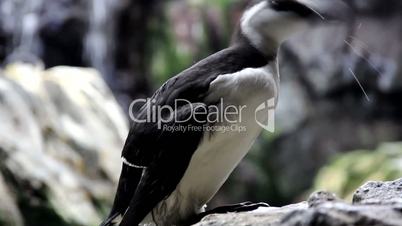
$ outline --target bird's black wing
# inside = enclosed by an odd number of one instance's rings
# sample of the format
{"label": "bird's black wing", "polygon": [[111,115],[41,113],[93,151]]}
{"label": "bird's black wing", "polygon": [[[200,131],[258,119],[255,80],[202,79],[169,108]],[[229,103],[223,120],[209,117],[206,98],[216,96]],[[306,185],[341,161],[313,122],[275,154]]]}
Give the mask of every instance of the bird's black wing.
{"label": "bird's black wing", "polygon": [[[206,108],[206,104],[196,103],[188,103],[175,110],[176,119],[162,124],[159,129],[157,123],[136,123],[132,126],[131,131],[124,148],[123,155],[125,163],[122,170],[116,195],[112,210],[107,220],[101,226],[108,226],[115,225],[124,216],[124,222],[130,222],[122,225],[138,225],[143,218],[163,199],[173,192],[183,175],[190,161],[192,154],[197,148],[203,134],[201,121],[205,121],[207,112],[200,112],[201,106]],[[189,130],[184,132],[179,130],[171,131],[166,131],[165,126],[180,128],[199,127],[197,130]],[[197,112],[197,120],[191,117],[192,113]],[[134,153],[134,160],[132,155],[126,153]]]}
{"label": "bird's black wing", "polygon": [[121,173],[116,194],[112,208],[109,215],[106,220],[101,223],[101,226],[112,226],[116,225],[122,218],[127,209],[134,194],[136,190],[138,184],[142,176],[143,169],[136,168],[123,164]]}
{"label": "bird's black wing", "polygon": [[[197,149],[203,134],[201,129],[188,131],[184,132],[179,130],[175,131],[154,130],[159,131],[152,135],[153,139],[147,138],[149,142],[147,145],[151,152],[158,151],[153,157],[152,161],[146,162],[147,164],[142,177],[135,194],[124,217],[121,225],[138,225],[145,216],[162,200],[166,198],[173,192],[183,176],[190,162],[193,152]],[[178,115],[178,120],[181,121],[188,118],[201,107],[206,107],[206,105],[199,103],[195,103],[181,106],[176,112]],[[202,127],[202,123],[198,121],[204,121],[207,112],[199,111],[197,121],[191,118],[185,122],[175,122],[163,124],[168,126],[185,127]]]}
{"label": "bird's black wing", "polygon": [[[205,103],[204,99],[208,94],[210,83],[220,75],[233,73],[249,67],[261,67],[267,64],[267,59],[256,50],[245,45],[238,45],[224,50],[205,59],[165,83],[153,96],[149,102],[142,107],[136,117],[138,119],[152,119],[154,115],[157,119],[139,123],[134,123],[131,128],[123,150],[122,156],[126,164],[138,169],[143,168],[141,180],[136,186],[136,193],[126,192],[124,206],[128,205],[126,200],[131,200],[121,225],[138,225],[149,212],[161,201],[167,197],[173,192],[183,176],[188,165],[203,136],[203,130],[187,130],[183,133],[182,129],[167,132],[163,127],[175,126],[175,128],[197,128],[204,125],[202,117],[206,117],[207,112],[203,112],[200,107],[206,107],[212,103]],[[148,109],[152,107],[171,106],[174,110],[176,120],[160,124],[160,119],[167,116],[163,114],[159,119],[152,110],[150,115]],[[198,110],[202,111],[197,113],[197,118],[187,117]],[[179,99],[187,100],[179,103],[174,102]],[[132,179],[137,181],[137,176]]]}
{"label": "bird's black wing", "polygon": [[[216,79],[219,75],[234,73],[246,68],[255,68],[265,66],[268,62],[267,57],[262,54],[247,43],[240,44],[221,51],[203,60],[176,76],[170,79],[159,89],[155,92],[150,101],[145,104],[140,110],[136,116],[137,119],[142,120],[151,118],[156,120],[147,121],[146,123],[134,123],[131,128],[121,156],[131,164],[140,167],[147,167],[160,152],[159,147],[155,147],[155,138],[162,135],[161,129],[157,125],[158,120],[160,120],[153,110],[149,115],[149,110],[154,107],[169,106],[175,108],[176,103],[180,108],[184,105],[198,103],[213,104],[215,103],[205,103],[203,99],[207,96],[211,82]],[[179,135],[178,139],[169,144],[174,147],[181,143],[183,139]],[[174,102],[178,100],[186,100],[178,103]],[[199,139],[193,141],[198,145]],[[203,135],[198,132],[198,136]],[[185,115],[180,116],[185,118]],[[181,133],[178,134],[185,136]]]}

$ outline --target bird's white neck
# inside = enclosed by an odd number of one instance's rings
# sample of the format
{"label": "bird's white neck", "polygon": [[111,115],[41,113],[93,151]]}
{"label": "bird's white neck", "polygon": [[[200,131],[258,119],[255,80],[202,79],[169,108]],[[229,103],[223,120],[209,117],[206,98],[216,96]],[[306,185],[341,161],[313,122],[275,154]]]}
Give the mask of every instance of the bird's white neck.
{"label": "bird's white neck", "polygon": [[290,37],[299,31],[304,30],[308,27],[307,23],[288,13],[279,12],[272,9],[267,1],[264,1],[255,5],[245,12],[241,20],[241,32],[250,42],[257,49],[267,55],[276,54],[280,45]]}

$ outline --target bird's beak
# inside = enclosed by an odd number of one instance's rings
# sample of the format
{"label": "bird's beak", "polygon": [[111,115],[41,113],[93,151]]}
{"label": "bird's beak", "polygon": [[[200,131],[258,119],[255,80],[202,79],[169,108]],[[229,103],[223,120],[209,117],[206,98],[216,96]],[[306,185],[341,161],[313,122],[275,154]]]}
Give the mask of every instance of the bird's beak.
{"label": "bird's beak", "polygon": [[334,22],[345,22],[350,21],[353,15],[352,9],[344,2],[341,0],[295,0],[310,9],[313,13],[313,22],[325,21]]}

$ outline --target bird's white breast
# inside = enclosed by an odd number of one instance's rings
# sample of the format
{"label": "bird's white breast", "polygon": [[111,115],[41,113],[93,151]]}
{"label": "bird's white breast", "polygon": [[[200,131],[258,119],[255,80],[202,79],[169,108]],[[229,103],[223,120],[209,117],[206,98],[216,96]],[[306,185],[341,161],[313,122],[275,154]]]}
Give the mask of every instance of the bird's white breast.
{"label": "bird's white breast", "polygon": [[[174,222],[174,218],[181,219],[192,214],[200,212],[205,204],[213,197],[226,180],[230,174],[247,153],[262,129],[257,123],[255,112],[258,106],[272,98],[277,99],[278,87],[279,80],[274,65],[269,65],[263,68],[248,68],[233,74],[227,74],[218,76],[211,84],[209,94],[205,102],[215,102],[222,98],[224,105],[247,106],[242,110],[241,120],[237,121],[237,126],[245,128],[247,131],[237,131],[215,132],[211,135],[210,133],[206,132],[198,148],[193,155],[190,164],[183,177],[176,189],[167,199],[158,205],[159,209],[163,205],[165,210],[169,210],[169,213],[159,213],[164,216],[157,217],[165,225],[167,219]],[[267,120],[266,114],[257,115],[258,120],[264,121]],[[227,125],[227,122],[223,122],[217,125]]]}

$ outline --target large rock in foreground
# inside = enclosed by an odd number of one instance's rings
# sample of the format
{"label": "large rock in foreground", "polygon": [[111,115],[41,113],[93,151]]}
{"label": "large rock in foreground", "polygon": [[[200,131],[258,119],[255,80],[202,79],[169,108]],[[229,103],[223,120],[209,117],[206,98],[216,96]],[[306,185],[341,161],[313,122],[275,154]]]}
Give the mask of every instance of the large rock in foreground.
{"label": "large rock in foreground", "polygon": [[338,199],[332,194],[324,192],[319,192],[312,194],[307,203],[306,202],[280,208],[261,208],[255,211],[244,213],[234,213],[211,215],[204,218],[197,226],[242,226],[251,225],[256,226],[260,225],[285,226],[363,226],[402,226],[402,179],[390,182],[369,182],[357,190],[354,195],[354,200],[353,204],[347,203]]}
{"label": "large rock in foreground", "polygon": [[41,67],[24,64],[15,64],[7,67],[0,75],[0,189],[1,193],[0,204],[0,226],[5,220],[5,225],[58,225],[98,225],[105,213],[105,208],[111,201],[120,170],[120,153],[128,128],[125,117],[109,89],[95,70],[79,68],[59,67],[44,71]]}

